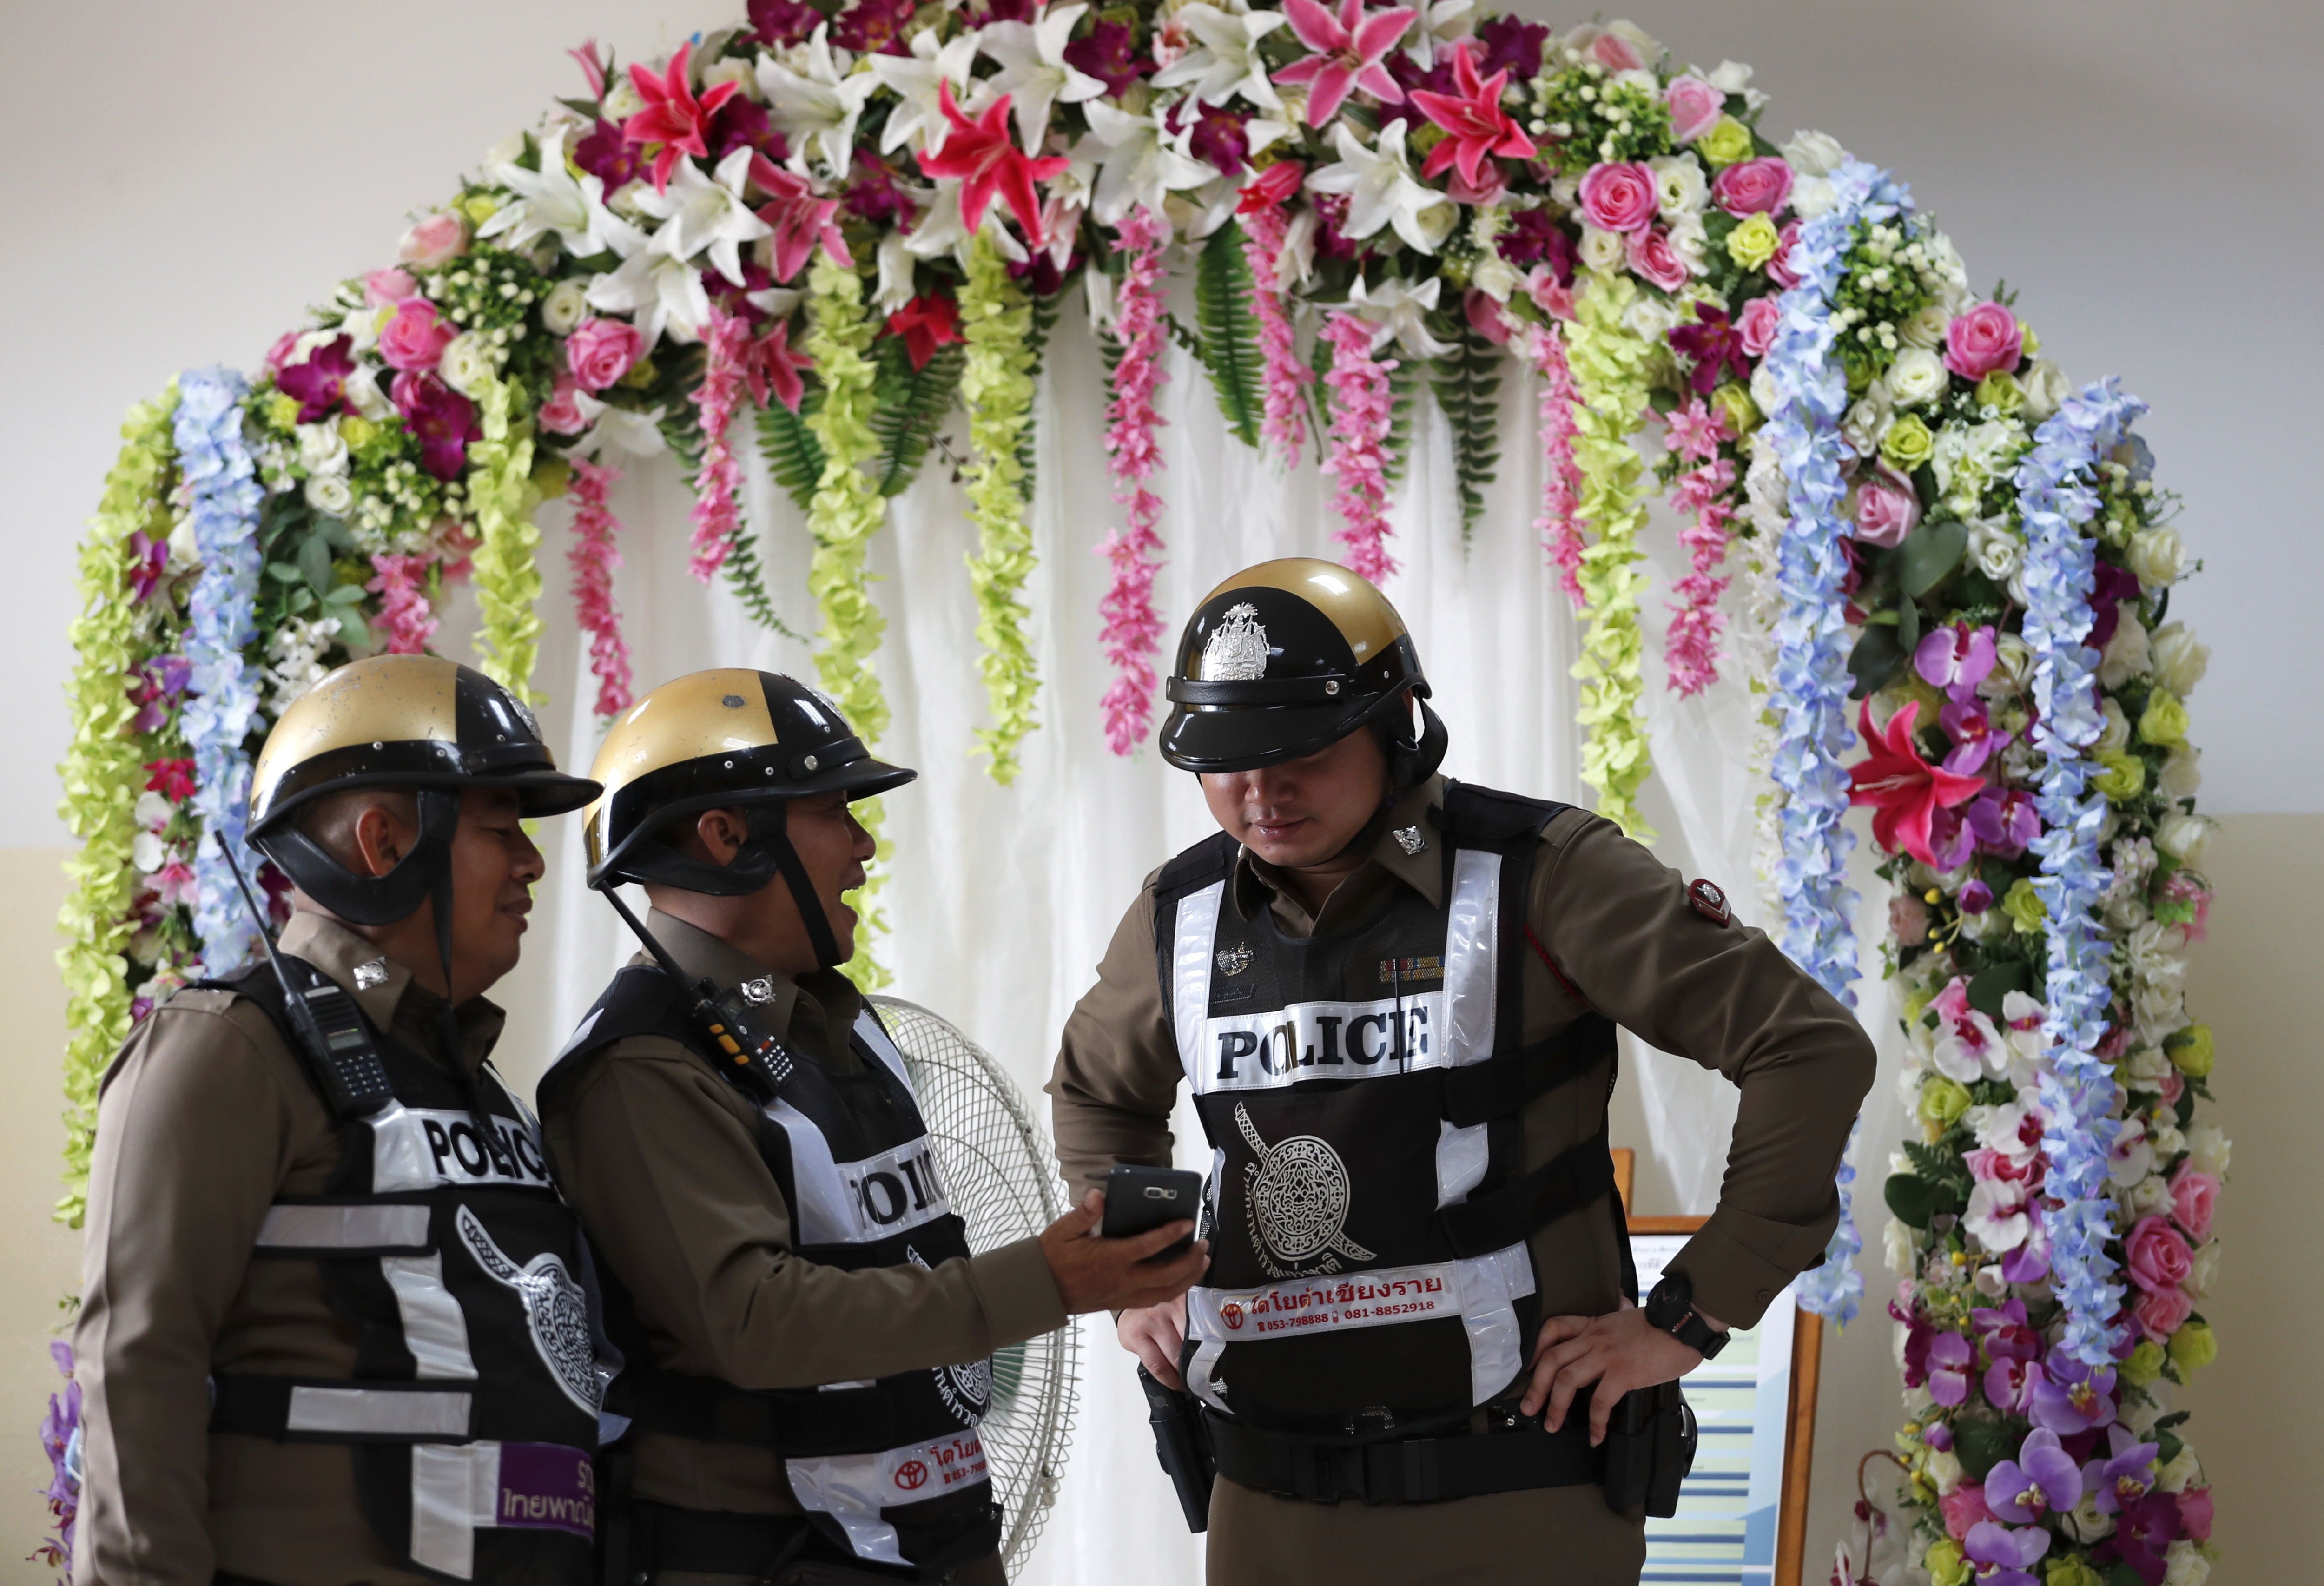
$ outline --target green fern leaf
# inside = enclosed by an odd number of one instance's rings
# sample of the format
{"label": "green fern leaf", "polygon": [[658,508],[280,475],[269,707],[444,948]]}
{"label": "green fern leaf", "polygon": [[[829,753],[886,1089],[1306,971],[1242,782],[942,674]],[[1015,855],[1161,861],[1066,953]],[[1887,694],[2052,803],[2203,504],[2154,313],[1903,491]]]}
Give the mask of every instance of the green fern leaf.
{"label": "green fern leaf", "polygon": [[798,411],[795,414],[777,401],[761,409],[758,416],[759,443],[775,480],[803,512],[807,511],[824,469],[824,452],[806,420],[820,409],[825,395],[822,386],[809,376],[804,380],[804,393]]}
{"label": "green fern leaf", "polygon": [[721,573],[756,623],[783,637],[807,643],[806,639],[783,622],[773,606],[764,569],[758,557],[759,534],[747,528],[733,541]]}
{"label": "green fern leaf", "polygon": [[1257,321],[1250,307],[1254,281],[1243,253],[1240,226],[1231,222],[1211,236],[1197,259],[1194,286],[1198,341],[1196,355],[1210,376],[1223,417],[1243,444],[1257,449],[1264,411],[1264,395]]}
{"label": "green fern leaf", "polygon": [[1393,342],[1375,356],[1394,356],[1397,364],[1388,374],[1392,405],[1389,430],[1383,446],[1386,455],[1384,474],[1387,485],[1391,491],[1404,480],[1407,468],[1414,414],[1421,385],[1421,365]]}
{"label": "green fern leaf", "polygon": [[[1038,383],[1042,371],[1047,342],[1060,318],[1065,293],[1062,290],[1049,295],[1033,297],[1030,303],[1031,322],[1026,341],[1032,357],[1027,373]],[[1036,445],[1038,423],[1028,419],[1016,447],[1021,475],[1021,494],[1028,506],[1034,498],[1037,466]]]}
{"label": "green fern leaf", "polygon": [[938,347],[922,369],[912,369],[907,345],[901,337],[890,337],[879,343],[878,403],[870,422],[881,447],[870,468],[883,496],[895,497],[908,487],[923,466],[955,396],[965,362],[965,344],[954,343]]}
{"label": "green fern leaf", "polygon": [[1498,400],[1501,378],[1500,350],[1463,320],[1460,325],[1452,350],[1434,362],[1429,378],[1439,405],[1446,416],[1452,438],[1464,549],[1468,546],[1483,509],[1482,487],[1493,482],[1498,463]]}

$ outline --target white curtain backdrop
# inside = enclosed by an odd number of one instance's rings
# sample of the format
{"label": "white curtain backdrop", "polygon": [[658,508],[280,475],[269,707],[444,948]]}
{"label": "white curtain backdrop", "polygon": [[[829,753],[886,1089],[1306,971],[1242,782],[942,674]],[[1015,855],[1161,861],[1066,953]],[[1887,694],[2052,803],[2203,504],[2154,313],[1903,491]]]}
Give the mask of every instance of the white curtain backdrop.
{"label": "white curtain backdrop", "polygon": [[[1043,681],[1039,721],[1012,788],[991,782],[971,733],[986,719],[964,558],[974,549],[963,493],[940,453],[891,510],[871,557],[889,630],[875,664],[895,713],[880,752],[921,771],[919,781],[889,798],[881,906],[892,930],[878,947],[898,992],[940,1012],[996,1056],[1046,1120],[1045,1083],[1059,1030],[1120,916],[1152,868],[1211,829],[1193,781],[1146,750],[1125,761],[1107,752],[1097,705],[1111,678],[1096,641],[1108,567],[1093,549],[1118,521],[1102,444],[1108,384],[1075,297],[1054,338],[1040,386],[1031,635]],[[1501,473],[1470,545],[1462,546],[1445,421],[1423,401],[1408,475],[1394,503],[1395,600],[1415,634],[1452,741],[1445,769],[1465,779],[1578,802],[1574,620],[1530,528],[1538,490],[1532,382],[1512,361],[1504,384]],[[1243,565],[1280,555],[1335,556],[1328,485],[1310,455],[1289,475],[1233,438],[1197,365],[1174,347],[1164,392],[1167,559],[1155,597],[1172,634],[1207,588]],[[1187,1536],[1158,1469],[1129,1363],[1102,1317],[1085,1325],[1081,1415],[1056,1513],[1020,1581],[1172,1586],[1202,1579],[1200,1539]],[[1754,776],[1748,764],[1751,696],[1733,679],[1684,705],[1664,694],[1658,650],[1677,554],[1665,512],[1649,530],[1648,672],[1656,774],[1644,802],[1668,864],[1728,885],[1746,922],[1766,925],[1752,870]],[[724,586],[700,586],[686,572],[688,492],[668,456],[632,464],[612,499],[624,526],[616,588],[641,689],[694,669],[742,664],[815,678],[809,648],[756,628]],[[612,911],[582,887],[579,827],[556,824],[528,964],[502,991],[513,1016],[502,1065],[530,1083],[632,946]],[[1639,1204],[1654,1212],[1708,1212],[1716,1197],[1736,1096],[1721,1079],[1626,1040],[1631,1049],[1613,1120],[1615,1141],[1639,1148]],[[543,512],[548,626],[537,682],[549,696],[543,718],[567,764],[586,770],[597,745],[593,685],[565,591],[566,509]],[[804,587],[809,545],[799,515],[752,456],[747,503],[781,615],[803,634],[817,625]],[[1206,1165],[1190,1109],[1180,1109],[1181,1161]],[[456,608],[443,647],[456,654],[469,613]]]}

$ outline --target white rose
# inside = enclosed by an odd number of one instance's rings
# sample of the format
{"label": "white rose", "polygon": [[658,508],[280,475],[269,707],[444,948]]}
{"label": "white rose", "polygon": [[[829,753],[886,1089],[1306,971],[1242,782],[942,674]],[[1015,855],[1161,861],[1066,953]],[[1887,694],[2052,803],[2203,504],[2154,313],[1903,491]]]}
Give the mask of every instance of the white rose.
{"label": "white rose", "polygon": [[1471,284],[1498,302],[1506,303],[1513,292],[1524,284],[1524,275],[1496,253],[1483,255],[1472,271]]}
{"label": "white rose", "polygon": [[1685,216],[1674,222],[1667,235],[1673,250],[1693,275],[1707,275],[1709,247],[1707,231],[1701,216]]}
{"label": "white rose", "polygon": [[[1981,574],[1996,584],[2004,584],[2018,570],[2022,558],[2022,547],[2016,536],[2005,522],[1980,519],[1970,527],[1969,555],[1972,563]],[[2001,690],[2004,694],[2015,691],[2014,687]],[[2002,643],[2009,642],[2006,636]]]}
{"label": "white rose", "polygon": [[615,76],[608,85],[600,113],[603,117],[618,124],[644,108],[643,102],[627,73],[623,72]]}
{"label": "white rose", "polygon": [[300,466],[311,475],[343,475],[347,472],[349,462],[348,449],[335,418],[319,424],[301,424],[296,427]]}
{"label": "white rose", "polygon": [[2150,587],[2166,586],[2178,581],[2184,573],[2184,549],[2177,530],[2167,527],[2143,530],[2133,537],[2126,558],[2130,570]]}
{"label": "white rose", "polygon": [[2152,662],[2149,634],[2132,610],[2123,609],[2116,630],[2102,655],[2098,675],[2101,686],[2109,689],[2118,688],[2130,679],[2147,671]]}
{"label": "white rose", "polygon": [[2174,813],[2164,817],[2155,832],[2154,842],[2157,848],[2189,865],[2199,865],[2214,829],[2214,823],[2205,817],[2181,813]]}
{"label": "white rose", "polygon": [[192,520],[189,517],[176,521],[168,538],[170,570],[173,572],[185,570],[198,564],[200,558]]}
{"label": "white rose", "polygon": [[1913,1239],[1911,1230],[1898,1219],[1892,1216],[1884,1226],[1883,1236],[1884,1254],[1887,1268],[1894,1276],[1904,1277],[1909,1275],[1914,1266]]}
{"label": "white rose", "polygon": [[1978,693],[1988,698],[2007,697],[2021,691],[2032,672],[2034,662],[2030,646],[2019,634],[2003,634],[1997,639],[1996,663],[1992,671],[1978,686]]}
{"label": "white rose", "polygon": [[318,512],[334,518],[344,518],[354,504],[352,493],[346,476],[336,475],[322,475],[310,477],[306,483],[303,494],[308,503]]}
{"label": "white rose", "polygon": [[2053,415],[2070,393],[2070,388],[2061,370],[2051,360],[2038,359],[2017,375],[2024,397],[2024,414],[2030,422],[2040,423]]}
{"label": "white rose", "polygon": [[1982,942],[2004,936],[2015,928],[2004,911],[1996,906],[1977,914],[1960,916],[1962,932],[1973,941]]}
{"label": "white rose", "polygon": [[2156,1088],[2166,1076],[2172,1067],[2163,1049],[2150,1046],[2141,1047],[2130,1054],[2120,1065],[2120,1074],[2126,1081],[2142,1083],[2147,1088]]}
{"label": "white rose", "polygon": [[473,396],[478,394],[493,373],[493,360],[488,347],[475,332],[466,332],[456,337],[446,346],[439,365],[439,373],[446,384],[463,394]]}
{"label": "white rose", "polygon": [[2166,1548],[2166,1572],[2163,1586],[2206,1586],[2209,1573],[2209,1563],[2192,1543],[2176,1540]]}
{"label": "white rose", "polygon": [[149,874],[161,867],[167,857],[166,847],[159,834],[151,831],[140,831],[133,840],[132,852],[133,863],[139,871]]}
{"label": "white rose", "polygon": [[1932,272],[1947,288],[1965,295],[1969,287],[1965,263],[1948,234],[1940,231],[1924,244]]}
{"label": "white rose", "polygon": [[2223,1178],[2228,1171],[2232,1154],[2232,1143],[2218,1125],[2201,1124],[2188,1131],[2189,1163],[2195,1170]]}
{"label": "white rose", "polygon": [[1804,220],[1812,220],[1829,212],[1838,202],[1837,192],[1829,178],[1819,176],[1803,176],[1795,180],[1790,197],[1790,204],[1795,214]]}
{"label": "white rose", "polygon": [[2059,1517],[2068,1535],[2086,1546],[2110,1535],[2115,1527],[2114,1517],[2097,1509],[2095,1493],[2085,1493],[2075,1508]]}
{"label": "white rose", "polygon": [[1699,161],[1692,152],[1654,158],[1646,162],[1655,183],[1659,213],[1668,221],[1700,213],[1707,201],[1708,181]]}
{"label": "white rose", "polygon": [[2101,701],[2102,726],[2101,734],[2092,747],[2095,753],[2102,754],[2118,753],[2126,746],[2131,726],[2119,703],[2108,696]]}
{"label": "white rose", "polygon": [[2163,1412],[2155,1399],[2152,1397],[2126,1395],[2118,1411],[2119,1418],[2126,1427],[2143,1441],[2152,1433],[2154,1424]]}
{"label": "white rose", "polygon": [[1580,262],[1585,268],[1603,272],[1609,272],[1622,268],[1626,258],[1623,240],[1619,234],[1603,230],[1585,224],[1577,253]]}
{"label": "white rose", "polygon": [[2173,1203],[2172,1193],[2169,1183],[2158,1175],[2151,1174],[2131,1187],[2125,1199],[2134,1218],[2143,1218],[2169,1212]]}
{"label": "white rose", "polygon": [[2173,1121],[2160,1121],[2154,1126],[2152,1135],[2159,1160],[2171,1160],[2184,1151],[2186,1144],[2184,1136]]}
{"label": "white rose", "polygon": [[1659,344],[1678,321],[1678,310],[1675,306],[1656,297],[1640,295],[1624,314],[1623,324],[1649,344]]}
{"label": "white rose", "polygon": [[1964,1478],[1964,1471],[1957,1455],[1950,1449],[1929,1452],[1924,1469],[1925,1475],[1941,1495],[1948,1494],[1959,1487]]}
{"label": "white rose", "polygon": [[1941,395],[1946,389],[1947,373],[1934,351],[1921,347],[1909,347],[1900,352],[1883,380],[1896,406],[1908,409],[1922,406]]}
{"label": "white rose", "polygon": [[2184,1491],[2201,1477],[2200,1465],[2191,1448],[2182,1443],[2180,1452],[2170,1461],[2163,1463],[2157,1471],[2155,1486],[2159,1489],[2175,1495]]}
{"label": "white rose", "polygon": [[1906,346],[1924,350],[1934,349],[1943,344],[1950,321],[1941,308],[1931,303],[1897,326],[1899,337]]}
{"label": "white rose", "polygon": [[1767,360],[1762,360],[1753,373],[1748,384],[1748,392],[1761,413],[1772,416],[1777,411],[1779,397],[1773,373]]}
{"label": "white rose", "polygon": [[2194,1253],[2190,1262],[2190,1276],[2185,1286],[2192,1295],[2200,1296],[2209,1293],[2214,1285],[2220,1249],[2220,1242],[2215,1239],[2207,1242]]}
{"label": "white rose", "polygon": [[2157,786],[2166,798],[2175,801],[2191,798],[2198,793],[2201,785],[2200,751],[2191,745],[2182,745],[2166,760],[2157,774]]}
{"label": "white rose", "polygon": [[383,422],[396,412],[392,401],[380,388],[376,370],[367,364],[358,364],[344,382],[343,388],[345,398],[359,415],[374,422]]}
{"label": "white rose", "polygon": [[737,84],[742,97],[756,99],[761,97],[753,61],[743,58],[727,58],[714,62],[702,71],[701,88],[706,91],[726,81]]}
{"label": "white rose", "polygon": [[1836,139],[1820,131],[1802,130],[1782,146],[1780,151],[1797,175],[1807,177],[1828,177],[1848,159],[1847,152]]}
{"label": "white rose", "polygon": [[2156,630],[2152,636],[2152,654],[2157,677],[2163,687],[2183,700],[2205,677],[2210,654],[2209,648],[2198,641],[2181,622],[2172,622]]}
{"label": "white rose", "polygon": [[175,807],[160,791],[149,789],[141,794],[133,809],[134,818],[141,828],[157,831],[166,825],[173,815]]}
{"label": "white rose", "polygon": [[1843,438],[1858,457],[1876,456],[1880,442],[1893,423],[1891,406],[1884,388],[1876,383],[1849,410],[1843,421],[1841,432]]}
{"label": "white rose", "polygon": [[586,282],[569,278],[552,287],[542,302],[540,311],[541,322],[546,329],[559,337],[569,335],[588,315]]}

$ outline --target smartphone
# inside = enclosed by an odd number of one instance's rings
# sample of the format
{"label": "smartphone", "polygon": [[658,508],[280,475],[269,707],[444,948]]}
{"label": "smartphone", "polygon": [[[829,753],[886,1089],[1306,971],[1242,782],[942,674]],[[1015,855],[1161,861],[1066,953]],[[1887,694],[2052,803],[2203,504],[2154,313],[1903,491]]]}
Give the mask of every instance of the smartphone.
{"label": "smartphone", "polygon": [[[1198,1222],[1203,1186],[1202,1176],[1187,1170],[1117,1165],[1108,1171],[1101,1235],[1106,1238],[1132,1237],[1181,1219]],[[1148,1259],[1158,1263],[1175,1259],[1191,1246],[1193,1233]]]}

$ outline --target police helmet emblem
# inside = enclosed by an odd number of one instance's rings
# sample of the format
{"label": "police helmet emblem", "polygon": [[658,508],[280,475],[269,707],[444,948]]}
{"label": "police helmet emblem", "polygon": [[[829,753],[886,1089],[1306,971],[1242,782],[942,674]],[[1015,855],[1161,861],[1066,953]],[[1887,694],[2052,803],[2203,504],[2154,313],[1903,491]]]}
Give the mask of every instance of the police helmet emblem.
{"label": "police helmet emblem", "polygon": [[540,1252],[520,1268],[501,1249],[468,1207],[459,1206],[455,1222],[461,1240],[487,1276],[516,1292],[522,1305],[534,1347],[559,1387],[578,1407],[594,1415],[602,1406],[605,1383],[599,1371],[587,1314],[586,1296],[555,1253]]}
{"label": "police helmet emblem", "polygon": [[1351,1203],[1351,1179],[1344,1162],[1329,1142],[1314,1135],[1295,1136],[1271,1146],[1258,1133],[1242,1102],[1234,1109],[1238,1130],[1257,1159],[1244,1166],[1247,1213],[1259,1253],[1274,1277],[1294,1275],[1276,1267],[1326,1257],[1325,1272],[1340,1269],[1333,1255],[1360,1263],[1375,1260],[1376,1255],[1348,1238],[1343,1231]]}
{"label": "police helmet emblem", "polygon": [[1248,944],[1240,944],[1232,947],[1219,950],[1214,956],[1217,968],[1222,975],[1230,977],[1240,974],[1250,967],[1255,957],[1253,950]]}
{"label": "police helmet emblem", "polygon": [[1257,606],[1246,602],[1229,607],[1220,626],[1213,632],[1205,644],[1202,663],[1203,681],[1251,682],[1264,678],[1269,648],[1266,629],[1258,620]]}

